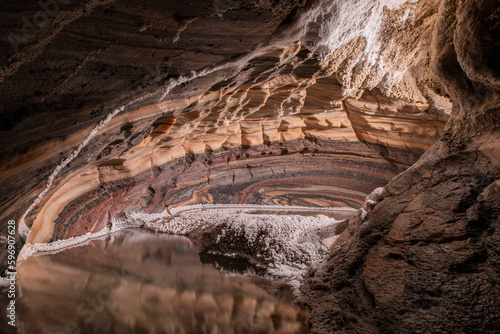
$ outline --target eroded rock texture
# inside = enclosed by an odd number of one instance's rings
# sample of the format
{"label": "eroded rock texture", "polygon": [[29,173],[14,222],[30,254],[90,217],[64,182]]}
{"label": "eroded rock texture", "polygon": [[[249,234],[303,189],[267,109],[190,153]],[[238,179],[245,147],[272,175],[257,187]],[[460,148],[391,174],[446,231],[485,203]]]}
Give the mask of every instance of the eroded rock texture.
{"label": "eroded rock texture", "polygon": [[[319,268],[304,288],[314,330],[320,331],[446,331],[481,322],[483,331],[493,330],[498,323],[497,260],[495,220],[498,212],[498,108],[499,70],[495,55],[499,48],[498,3],[494,0],[479,2],[463,0],[377,1],[196,1],[97,1],[52,2],[49,10],[33,1],[6,5],[1,17],[1,114],[0,225],[4,236],[8,219],[17,220],[24,242],[43,243],[101,230],[113,217],[134,212],[159,212],[166,207],[196,203],[253,203],[361,207],[367,194],[412,166],[386,186],[387,197],[372,210],[360,211],[359,219],[351,222],[350,238],[323,268]],[[440,279],[450,283],[446,291],[436,290]],[[476,286],[493,292],[471,296]],[[470,311],[473,305],[485,305],[482,310]],[[435,325],[432,319],[449,319]]]}
{"label": "eroded rock texture", "polygon": [[[500,326],[500,297],[498,286],[500,269],[498,259],[500,196],[500,167],[499,102],[498,87],[494,82],[499,79],[497,65],[487,66],[495,56],[492,49],[498,50],[498,29],[491,23],[498,20],[498,7],[494,1],[487,1],[481,4],[471,1],[443,1],[436,22],[432,51],[434,55],[432,66],[445,84],[446,89],[455,101],[455,108],[445,136],[428,151],[408,170],[389,183],[377,202],[369,202],[356,218],[350,219],[350,239],[335,251],[326,265],[313,272],[303,288],[304,301],[314,310],[310,320],[316,333],[357,333],[361,332],[378,333],[498,333]],[[485,34],[480,37],[476,35],[472,44],[470,39],[478,30]],[[481,45],[486,38],[495,41],[492,45]],[[471,33],[464,33],[464,24]]]}
{"label": "eroded rock texture", "polygon": [[[378,39],[360,36],[348,41],[341,53],[323,31],[337,25],[334,11],[349,13],[354,9],[340,2],[337,9],[329,3],[267,2],[196,2],[183,6],[169,2],[115,2],[58,5],[57,13],[25,43],[12,45],[20,51],[9,57],[8,43],[19,30],[5,30],[6,65],[2,70],[0,88],[9,99],[3,106],[2,173],[2,218],[20,219],[20,230],[29,243],[46,242],[101,230],[116,214],[134,211],[158,212],[167,206],[204,202],[227,203],[272,203],[360,207],[366,195],[407,168],[442,135],[451,105],[445,92],[422,95],[440,85],[426,77],[429,65],[423,61],[412,64],[412,58],[424,56],[418,46],[428,42],[429,23],[424,21],[434,14],[432,8],[421,10],[414,6],[383,8],[378,2],[374,8],[362,8],[375,24],[387,20],[394,21],[391,27],[414,39],[415,44],[399,51],[397,38],[381,28]],[[11,5],[16,14],[8,17],[13,26],[38,13],[28,6]],[[412,67],[423,71],[418,79],[406,74]],[[354,25],[352,34],[366,34],[371,30]],[[378,63],[369,60],[380,52]],[[311,24],[314,20],[325,20],[318,26]],[[381,49],[385,40],[392,46]]]}

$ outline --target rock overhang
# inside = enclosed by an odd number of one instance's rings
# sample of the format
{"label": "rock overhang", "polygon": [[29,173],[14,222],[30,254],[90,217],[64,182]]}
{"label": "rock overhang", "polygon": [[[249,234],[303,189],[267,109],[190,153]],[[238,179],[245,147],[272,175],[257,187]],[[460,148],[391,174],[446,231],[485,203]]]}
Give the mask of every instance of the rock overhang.
{"label": "rock overhang", "polygon": [[[379,36],[367,36],[367,26],[355,25],[349,33],[361,35],[347,41],[344,49],[325,51],[324,27],[313,27],[303,36],[297,28],[304,19],[321,16],[328,4],[284,1],[278,4],[226,2],[192,2],[190,9],[171,3],[123,4],[116,2],[60,6],[54,18],[9,59],[2,76],[3,90],[11,96],[12,103],[4,105],[4,158],[11,160],[3,166],[2,176],[4,188],[17,189],[4,201],[5,215],[25,216],[28,225],[38,225],[44,236],[31,240],[48,241],[69,233],[54,232],[64,219],[62,212],[78,207],[83,211],[98,207],[99,219],[79,221],[79,232],[95,230],[121,210],[156,210],[163,205],[185,203],[180,198],[245,202],[249,195],[225,196],[224,175],[231,181],[262,184],[261,192],[279,194],[276,200],[294,203],[299,196],[322,198],[309,202],[323,205],[334,203],[359,207],[364,196],[408,167],[441,136],[451,107],[448,97],[428,75],[425,62],[409,63],[408,59],[421,55],[426,39],[417,34],[429,29],[435,10],[430,2],[420,7],[413,4],[387,9],[377,3],[371,18],[374,23],[392,22],[393,40],[387,29],[378,27]],[[197,186],[184,182],[186,194],[166,195],[180,187],[176,179],[195,175],[184,172],[195,162],[198,167]],[[323,172],[323,189],[313,196],[315,189],[291,190],[293,183],[310,182]],[[42,199],[27,212],[22,212],[44,188],[37,180],[42,178],[51,183]],[[389,47],[379,51],[379,65],[373,63],[373,51],[365,46],[389,41]],[[117,209],[108,198],[110,189],[126,193]],[[209,175],[218,168],[210,164],[225,159],[227,165],[217,178]],[[417,44],[400,49],[396,38],[404,35]],[[52,182],[51,174],[66,156],[75,157],[60,169]],[[33,6],[13,16],[11,21],[34,11]],[[148,182],[163,173],[164,182]],[[145,200],[150,192],[160,198],[153,201]],[[314,48],[314,33],[323,36]],[[286,189],[295,194],[292,200],[285,198]],[[364,188],[357,182],[344,182],[357,179],[366,181]],[[62,13],[75,15],[70,19],[62,20]],[[98,120],[105,123],[98,130],[94,126]],[[19,133],[15,141],[9,140],[12,133]],[[278,178],[265,187],[264,180]],[[275,188],[287,178],[286,187]],[[259,194],[258,186],[252,186],[254,194]],[[230,164],[231,157],[242,162]],[[413,33],[407,26],[419,27]],[[196,197],[201,190],[208,195]],[[176,170],[167,175],[163,170]],[[393,75],[402,73],[397,81]]]}

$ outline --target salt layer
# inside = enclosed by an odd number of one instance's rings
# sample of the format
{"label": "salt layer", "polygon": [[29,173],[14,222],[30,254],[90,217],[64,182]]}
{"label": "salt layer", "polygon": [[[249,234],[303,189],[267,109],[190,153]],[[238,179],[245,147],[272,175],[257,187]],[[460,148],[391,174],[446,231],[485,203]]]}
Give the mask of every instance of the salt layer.
{"label": "salt layer", "polygon": [[89,232],[83,235],[62,240],[58,240],[50,243],[38,243],[34,244],[26,243],[21,250],[17,259],[17,264],[19,264],[26,260],[27,258],[32,256],[52,254],[63,250],[84,245],[91,240],[102,237],[121,230],[128,228],[140,227],[144,225],[144,221],[140,214],[135,216],[131,214],[131,217],[124,220],[115,218],[112,221],[109,227],[106,227],[97,232]]}
{"label": "salt layer", "polygon": [[331,212],[340,211],[351,212],[355,213],[357,209],[346,207],[315,207],[297,206],[275,205],[242,204],[195,204],[193,205],[181,206],[173,208],[169,210],[170,214],[175,215],[185,211],[205,209],[206,210],[216,209],[237,210],[245,212],[256,211],[298,211],[321,212]]}
{"label": "salt layer", "polygon": [[145,223],[144,227],[156,231],[188,236],[204,251],[213,251],[224,254],[236,254],[246,257],[256,264],[266,267],[269,273],[295,282],[300,281],[304,273],[311,264],[321,259],[325,254],[321,247],[321,238],[316,234],[316,230],[338,223],[335,219],[320,215],[313,217],[297,215],[248,214],[224,208],[220,208],[208,210],[191,208],[177,213],[169,221],[152,221]]}
{"label": "salt layer", "polygon": [[[364,37],[366,41],[365,55],[373,62],[375,60],[374,56],[380,51],[379,30],[385,18],[384,7],[390,10],[397,9],[407,2],[414,3],[419,0],[352,0],[348,1],[342,0],[326,1],[320,1],[303,15],[302,15],[296,25],[303,28],[303,39],[312,48],[322,52],[326,56],[357,37]],[[404,20],[409,17],[409,12],[405,12]]]}

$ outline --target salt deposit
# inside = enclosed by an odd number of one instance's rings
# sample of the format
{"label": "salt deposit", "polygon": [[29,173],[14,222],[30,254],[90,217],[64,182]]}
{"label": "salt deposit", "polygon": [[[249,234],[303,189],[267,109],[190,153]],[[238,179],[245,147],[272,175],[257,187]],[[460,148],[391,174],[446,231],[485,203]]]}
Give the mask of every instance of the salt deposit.
{"label": "salt deposit", "polygon": [[110,120],[124,109],[124,107],[121,107],[114,110],[108,114],[106,118],[97,124],[87,136],[74,151],[63,160],[54,170],[48,178],[46,185],[43,191],[38,195],[34,201],[21,217],[19,223],[19,232],[26,240],[30,232],[30,230],[25,223],[25,218],[33,209],[45,196],[52,186],[54,180],[61,170],[69,164],[73,160],[78,156],[80,152],[90,141]]}
{"label": "salt deposit", "polygon": [[[163,221],[159,220],[147,222],[144,227],[156,231],[189,236],[203,251],[214,251],[224,254],[236,254],[247,258],[254,263],[266,267],[270,274],[287,279],[292,283],[298,283],[307,268],[313,263],[321,259],[325,254],[321,247],[321,240],[315,231],[322,228],[338,223],[335,219],[320,215],[313,217],[297,215],[249,214],[235,209],[236,207],[207,209],[199,208],[191,208],[177,213],[172,219]],[[254,206],[260,210],[263,206]]]}
{"label": "salt deposit", "polygon": [[140,227],[144,225],[144,221],[139,214],[137,215],[125,220],[114,218],[109,227],[106,227],[96,232],[89,232],[83,235],[62,240],[58,240],[50,243],[38,243],[34,244],[26,243],[21,250],[17,259],[17,264],[21,263],[29,257],[56,253],[62,250],[81,246],[87,243],[91,240],[99,238],[110,234],[127,228]]}
{"label": "salt deposit", "polygon": [[244,212],[259,211],[291,211],[289,212],[298,211],[323,212],[333,212],[337,211],[354,212],[358,211],[356,209],[348,207],[315,207],[297,206],[275,205],[244,204],[193,204],[195,205],[182,206],[176,207],[169,210],[172,215],[175,215],[186,211],[204,209],[214,209],[237,210]]}
{"label": "salt deposit", "polygon": [[[297,24],[303,31],[303,35],[302,39],[308,44],[311,49],[315,49],[321,52],[325,56],[330,54],[342,46],[348,43],[355,38],[361,36],[366,38],[365,57],[373,63],[377,60],[377,54],[380,52],[381,46],[379,39],[379,29],[385,17],[384,7],[390,10],[395,10],[407,2],[414,3],[419,0],[408,1],[406,0],[354,0],[350,1],[336,0],[334,1],[320,1],[302,16]],[[410,11],[406,10],[400,20],[406,20],[411,15]]]}

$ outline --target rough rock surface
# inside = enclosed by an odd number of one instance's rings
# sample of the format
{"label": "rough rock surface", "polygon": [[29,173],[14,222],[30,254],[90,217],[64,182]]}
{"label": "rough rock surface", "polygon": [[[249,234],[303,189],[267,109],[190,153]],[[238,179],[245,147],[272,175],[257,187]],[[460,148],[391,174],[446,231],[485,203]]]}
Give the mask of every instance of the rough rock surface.
{"label": "rough rock surface", "polygon": [[[480,4],[473,1],[442,1],[436,24],[432,50],[434,56],[432,65],[456,105],[445,136],[428,151],[408,170],[397,177],[385,187],[386,194],[376,202],[368,203],[350,223],[350,239],[334,251],[327,263],[313,271],[303,287],[304,296],[301,300],[312,309],[310,321],[314,333],[498,333],[500,326],[499,260],[500,194],[500,153],[499,112],[500,100],[495,80],[499,79],[497,68],[492,63],[495,56],[492,50],[499,50],[498,11],[494,1],[486,1]],[[465,23],[473,35],[479,30],[487,35],[473,38],[474,44],[467,44],[472,35],[463,31]],[[495,41],[492,45],[480,45],[491,38]]]}
{"label": "rough rock surface", "polygon": [[[361,206],[364,197],[419,160],[386,187],[387,196],[379,203],[369,201],[350,224],[350,237],[323,267],[317,269],[303,289],[307,296],[302,301],[311,308],[311,323],[315,332],[493,332],[499,328],[497,284],[498,280],[499,144],[499,9],[497,0],[341,1],[221,1],[191,1],[189,5],[176,1],[77,1],[42,9],[36,0],[7,4],[0,14],[0,81],[1,103],[0,232],[6,236],[6,221],[15,218],[24,237],[18,242],[48,242],[99,230],[116,215],[135,211],[158,212],[167,206],[206,202]],[[6,252],[0,254],[4,269]]]}
{"label": "rough rock surface", "polygon": [[316,333],[340,332],[421,333],[457,332],[494,333],[499,327],[500,296],[496,288],[499,279],[498,260],[500,197],[500,171],[498,163],[493,161],[476,146],[470,144],[464,151],[449,154],[445,144],[439,143],[427,152],[416,164],[385,187],[388,194],[372,209],[365,207],[368,213],[351,219],[349,240],[335,250],[327,264],[313,272],[303,288],[305,302],[312,307],[311,323]]}

